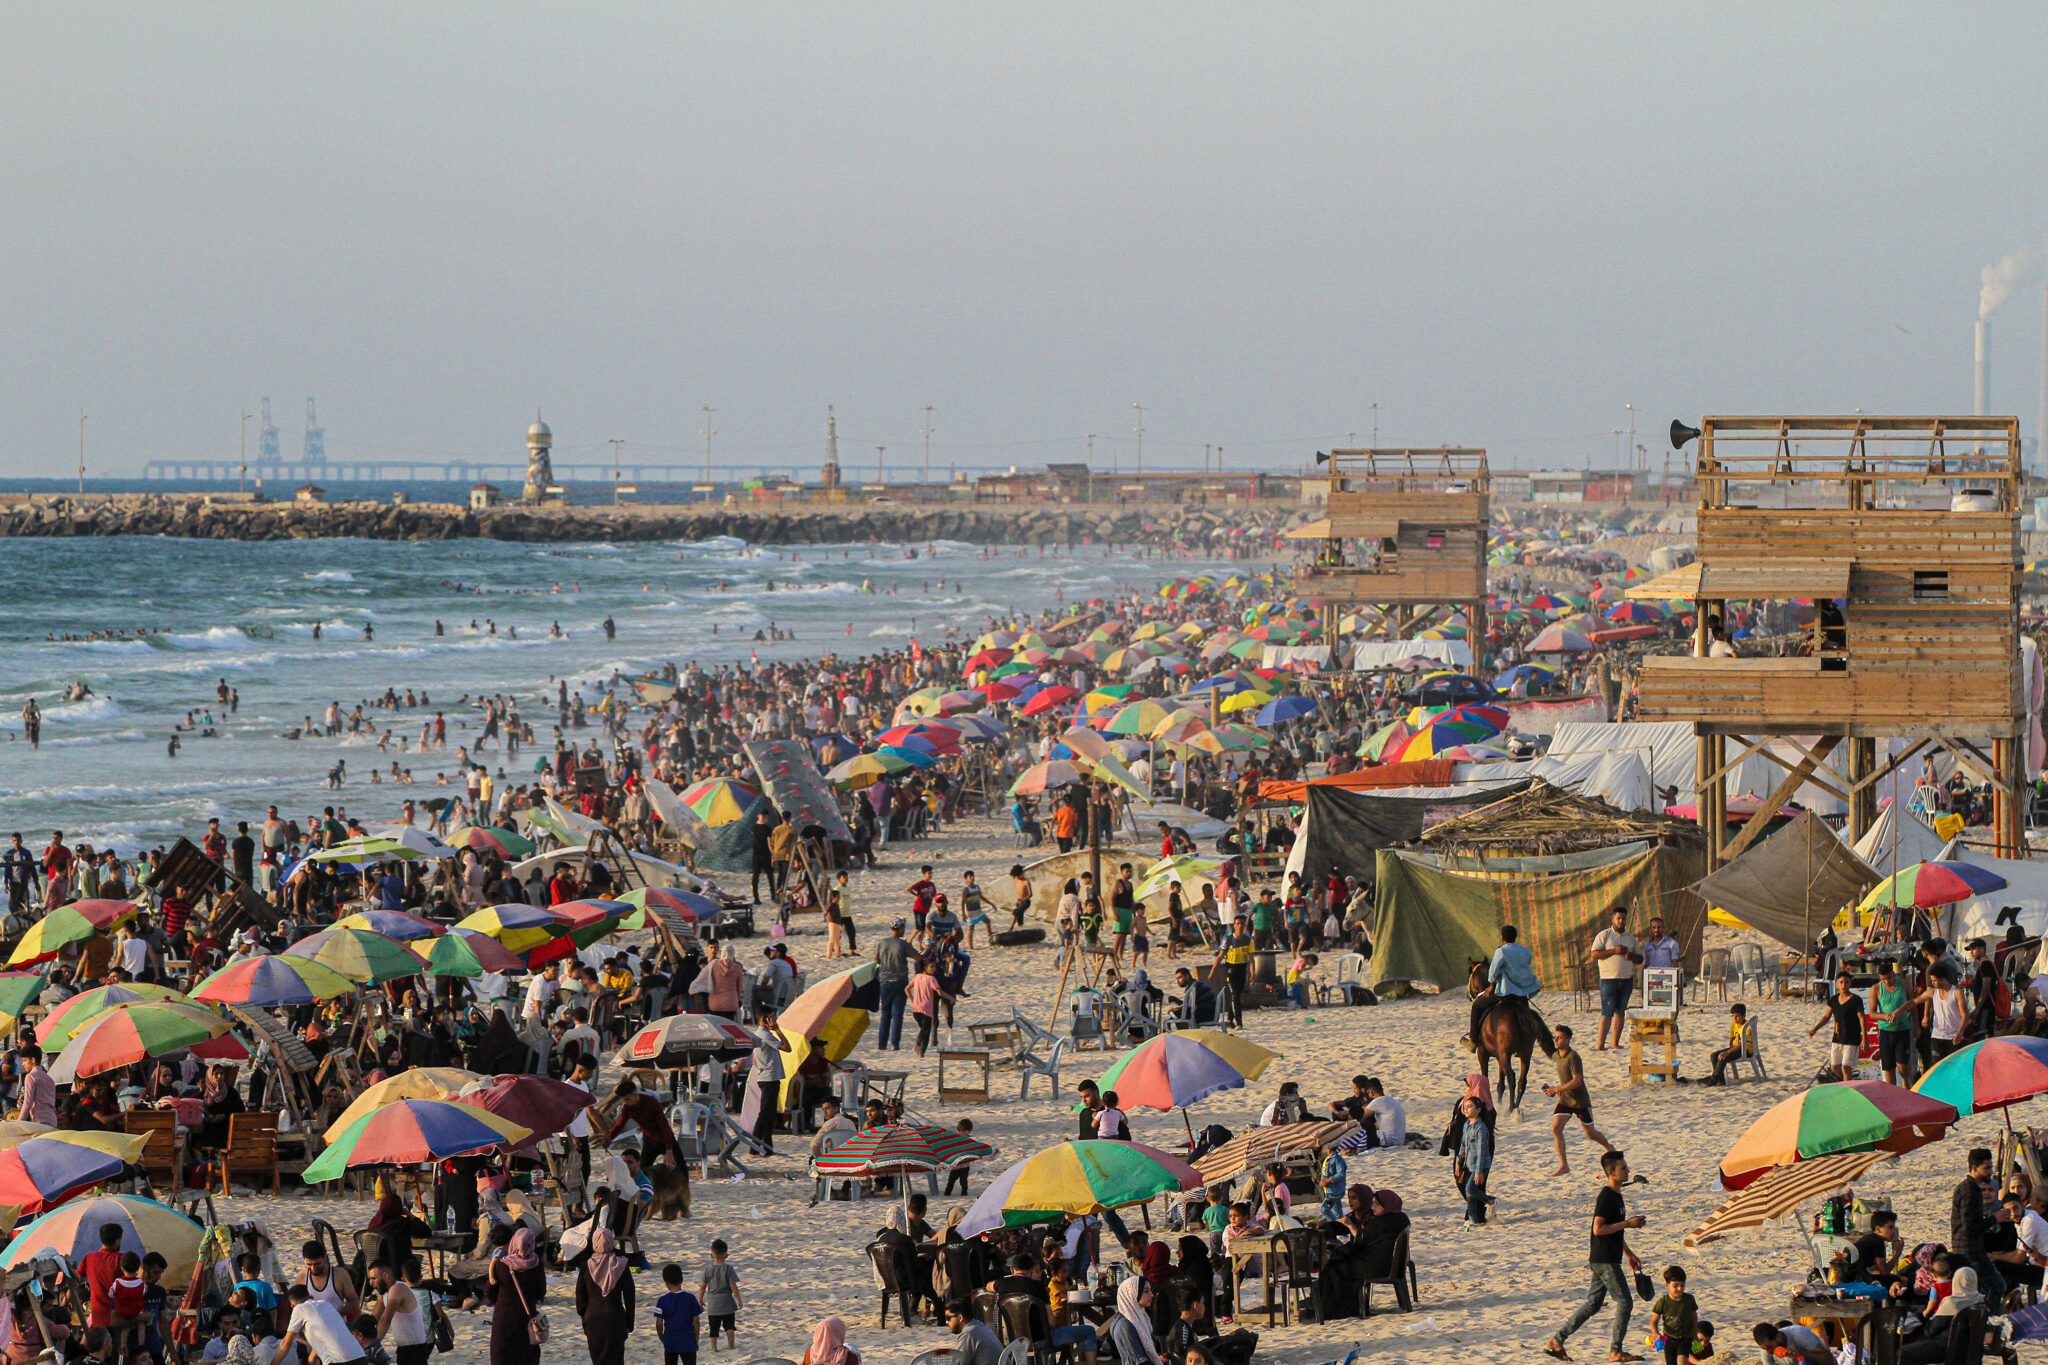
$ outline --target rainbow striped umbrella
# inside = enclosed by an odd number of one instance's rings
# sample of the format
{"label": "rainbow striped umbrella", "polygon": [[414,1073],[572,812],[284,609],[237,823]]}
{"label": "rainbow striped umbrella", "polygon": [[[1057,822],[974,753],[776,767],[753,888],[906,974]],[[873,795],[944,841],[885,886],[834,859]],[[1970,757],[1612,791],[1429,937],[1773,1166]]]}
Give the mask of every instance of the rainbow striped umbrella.
{"label": "rainbow striped umbrella", "polygon": [[458,926],[446,934],[431,941],[427,955],[427,975],[475,979],[490,973],[520,972],[527,969],[528,964],[486,933]]}
{"label": "rainbow striped umbrella", "polygon": [[36,1027],[37,1041],[46,1046],[61,1047],[81,1026],[105,1010],[118,1005],[161,1000],[191,1005],[190,997],[171,988],[147,983],[134,982],[93,988],[54,1005]]}
{"label": "rainbow striped umbrella", "polygon": [[1949,1104],[1963,1113],[1979,1113],[1995,1108],[2005,1111],[2007,1127],[2011,1127],[2008,1106],[2048,1092],[2048,1039],[2015,1035],[1982,1040],[1951,1053],[1926,1071],[1912,1089],[1916,1094]]}
{"label": "rainbow striped umbrella", "polygon": [[424,973],[426,960],[408,946],[379,934],[359,929],[335,927],[312,934],[288,946],[283,955],[315,962],[357,983],[376,984]]}
{"label": "rainbow striped umbrella", "polygon": [[734,822],[744,817],[747,811],[761,795],[757,789],[729,778],[713,778],[690,785],[680,795],[681,802],[709,826],[716,827]]}
{"label": "rainbow striped umbrella", "polygon": [[83,899],[50,911],[31,926],[7,961],[8,966],[29,966],[55,958],[64,947],[110,929],[134,916],[140,907],[130,902],[101,899]]}
{"label": "rainbow striped umbrella", "polygon": [[1482,703],[1467,703],[1444,708],[1427,717],[1422,724],[1463,721],[1486,726],[1496,732],[1506,728],[1510,720],[1509,712],[1505,707]]}
{"label": "rainbow striped umbrella", "polygon": [[456,929],[473,931],[493,939],[510,952],[520,955],[566,934],[566,927],[548,908],[515,902],[484,908],[457,922]]}
{"label": "rainbow striped umbrella", "polygon": [[1453,748],[1486,740],[1498,734],[1498,729],[1472,722],[1452,721],[1426,725],[1406,742],[1392,761],[1406,762],[1435,757]]}
{"label": "rainbow striped umbrella", "polygon": [[412,1099],[448,1100],[470,1085],[489,1080],[488,1076],[456,1067],[413,1067],[371,1085],[356,1095],[347,1107],[329,1123],[324,1135],[330,1141],[357,1121],[383,1107],[399,1100]]}
{"label": "rainbow striped umbrella", "polygon": [[11,1034],[18,1024],[20,1014],[38,999],[49,979],[44,974],[35,972],[0,972],[0,1030]]}
{"label": "rainbow striped umbrella", "polygon": [[444,926],[411,914],[380,909],[352,914],[334,922],[333,928],[363,930],[402,942],[438,937],[446,931]]}
{"label": "rainbow striped umbrella", "polygon": [[1117,1061],[1097,1081],[1102,1091],[1115,1090],[1123,1107],[1140,1106],[1162,1111],[1186,1107],[1221,1091],[1243,1087],[1247,1079],[1229,1061],[1211,1049],[1178,1033],[1159,1034]]}
{"label": "rainbow striped umbrella", "polygon": [[1816,1085],[1778,1104],[1755,1121],[1720,1164],[1722,1186],[1739,1190],[1771,1169],[1831,1153],[1878,1150],[1898,1155],[1940,1139],[1959,1116],[1954,1105],[1874,1079]]}
{"label": "rainbow striped umbrella", "polygon": [[623,894],[619,903],[635,907],[635,911],[619,921],[618,929],[623,932],[646,928],[649,908],[653,908],[662,916],[675,918],[687,923],[699,923],[721,917],[724,908],[713,898],[696,893],[668,887],[640,887]]}
{"label": "rainbow striped umbrella", "polygon": [[992,1156],[994,1148],[965,1134],[926,1124],[901,1123],[860,1130],[813,1161],[818,1172],[846,1178],[934,1171],[947,1166]]}
{"label": "rainbow striped umbrella", "polygon": [[1158,702],[1150,699],[1142,699],[1120,706],[1100,728],[1105,733],[1132,736],[1147,736],[1167,722],[1172,713]]}
{"label": "rainbow striped umbrella", "polygon": [[162,1281],[175,1289],[191,1282],[205,1233],[199,1224],[166,1205],[130,1194],[76,1200],[59,1206],[18,1231],[0,1254],[0,1265],[13,1270],[50,1251],[63,1255],[74,1265],[89,1253],[101,1249],[101,1229],[110,1224],[121,1229],[120,1251],[133,1251],[139,1256],[151,1250],[162,1254],[168,1263]]}
{"label": "rainbow striped umbrella", "polygon": [[232,1060],[247,1059],[247,1050],[233,1038],[229,1021],[197,1005],[182,1005],[166,1000],[119,1005],[101,1012],[79,1026],[48,1072],[59,1085],[183,1049],[191,1049],[195,1055]]}
{"label": "rainbow striped umbrella", "polygon": [[1952,860],[1926,860],[1894,873],[1871,890],[1859,905],[1859,911],[1904,906],[1930,908],[1972,899],[2007,887],[2006,879],[1978,865]]}
{"label": "rainbow striped umbrella", "polygon": [[1200,1189],[1204,1181],[1199,1171],[1180,1159],[1148,1145],[1117,1140],[1072,1140],[1044,1150],[1009,1167],[997,1177],[969,1209],[958,1227],[963,1238],[1002,1228],[1047,1221],[1062,1216],[1076,1217],[1147,1202],[1158,1195]]}
{"label": "rainbow striped umbrella", "polygon": [[532,840],[514,831],[498,827],[468,825],[451,832],[446,841],[451,847],[466,847],[482,852],[494,852],[507,859],[517,859],[529,856],[535,851],[536,845]]}
{"label": "rainbow striped umbrella", "polygon": [[192,990],[192,998],[210,1003],[265,1007],[312,1003],[345,995],[357,989],[357,983],[314,960],[283,956],[265,956],[237,962],[217,970]]}
{"label": "rainbow striped umbrella", "polygon": [[15,1205],[22,1215],[34,1215],[65,1200],[86,1187],[118,1178],[127,1165],[118,1155],[51,1137],[34,1137],[0,1151],[0,1205]]}
{"label": "rainbow striped umbrella", "polygon": [[365,1114],[331,1137],[329,1146],[303,1171],[302,1179],[308,1184],[337,1179],[349,1168],[384,1165],[413,1165],[486,1150],[497,1146],[514,1147],[532,1137],[532,1130],[471,1105],[447,1100],[402,1099]]}

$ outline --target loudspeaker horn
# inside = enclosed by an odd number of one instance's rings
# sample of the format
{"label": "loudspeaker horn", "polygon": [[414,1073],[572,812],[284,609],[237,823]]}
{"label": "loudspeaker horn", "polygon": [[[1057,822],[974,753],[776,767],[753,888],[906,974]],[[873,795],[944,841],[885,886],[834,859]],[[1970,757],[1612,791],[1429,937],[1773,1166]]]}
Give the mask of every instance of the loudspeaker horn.
{"label": "loudspeaker horn", "polygon": [[1317,451],[1315,454],[1315,463],[1320,466],[1327,463],[1330,458],[1330,454],[1325,451]]}
{"label": "loudspeaker horn", "polygon": [[1670,426],[1669,439],[1674,450],[1682,450],[1686,444],[1702,434],[1700,428],[1687,425],[1680,420],[1674,419]]}

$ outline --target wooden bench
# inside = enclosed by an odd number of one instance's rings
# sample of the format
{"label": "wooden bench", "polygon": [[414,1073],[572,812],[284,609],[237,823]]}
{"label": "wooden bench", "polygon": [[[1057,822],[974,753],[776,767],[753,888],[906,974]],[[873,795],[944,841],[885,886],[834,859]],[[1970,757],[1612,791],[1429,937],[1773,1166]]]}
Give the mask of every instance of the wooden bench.
{"label": "wooden bench", "polygon": [[138,1163],[154,1182],[163,1181],[174,1196],[181,1188],[183,1143],[176,1131],[176,1114],[173,1110],[136,1108],[124,1113],[124,1131],[129,1134],[148,1134]]}
{"label": "wooden bench", "polygon": [[227,1145],[218,1155],[216,1164],[222,1193],[227,1194],[232,1175],[239,1173],[268,1174],[274,1195],[280,1191],[280,1169],[277,1151],[277,1114],[273,1112],[231,1114]]}

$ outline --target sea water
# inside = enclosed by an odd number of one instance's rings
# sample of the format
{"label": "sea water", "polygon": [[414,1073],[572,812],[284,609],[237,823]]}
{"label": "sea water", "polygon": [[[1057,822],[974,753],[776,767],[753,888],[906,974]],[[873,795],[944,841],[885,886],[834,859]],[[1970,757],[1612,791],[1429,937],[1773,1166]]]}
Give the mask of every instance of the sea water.
{"label": "sea water", "polygon": [[[135,537],[8,541],[0,555],[0,839],[19,829],[34,848],[60,828],[68,841],[130,852],[203,831],[208,816],[259,823],[269,803],[298,818],[333,802],[368,822],[395,817],[403,799],[447,795],[437,776],[456,777],[457,749],[477,734],[477,712],[459,698],[507,694],[534,728],[537,748],[511,765],[493,748],[489,762],[517,782],[553,743],[557,678],[588,697],[612,673],[652,673],[665,662],[712,664],[851,656],[954,636],[970,639],[1001,620],[1191,573],[1243,569],[1243,564],[1147,560],[1088,547],[1054,554],[951,543],[763,549],[729,539],[665,544],[329,541],[214,542]],[[384,753],[372,737],[316,733],[330,701],[396,731]],[[388,687],[427,693],[434,705],[394,712],[369,706]],[[419,728],[438,709],[448,718],[448,748],[418,753]],[[32,694],[44,712],[40,750],[23,741],[20,708]],[[411,770],[414,786],[370,785],[369,774],[394,762]],[[188,713],[215,738],[187,731],[174,759],[166,745]],[[325,785],[336,759],[346,758],[349,781],[338,793]],[[215,698],[221,680],[240,694],[233,714]],[[61,637],[140,630],[142,638],[86,640]],[[63,689],[80,680],[94,696],[66,703]],[[608,641],[600,625],[610,615],[618,636]],[[315,735],[289,739],[311,717]],[[794,638],[757,641],[773,628]]]}

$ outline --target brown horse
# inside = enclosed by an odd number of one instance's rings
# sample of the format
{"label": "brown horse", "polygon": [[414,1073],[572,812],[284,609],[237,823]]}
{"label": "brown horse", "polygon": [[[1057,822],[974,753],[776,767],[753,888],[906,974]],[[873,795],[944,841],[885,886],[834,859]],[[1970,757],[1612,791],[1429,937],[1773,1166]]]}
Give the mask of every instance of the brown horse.
{"label": "brown horse", "polygon": [[[1532,1051],[1539,1044],[1546,1056],[1556,1055],[1551,1031],[1529,1001],[1517,996],[1500,997],[1482,1019],[1473,1041],[1483,1079],[1488,1075],[1489,1060],[1497,1062],[1502,1076],[1500,1087],[1503,1108],[1519,1117],[1519,1107],[1527,1088]],[[1467,998],[1475,999],[1488,988],[1486,962],[1471,961]],[[1519,1079],[1510,1065],[1519,1060]]]}

